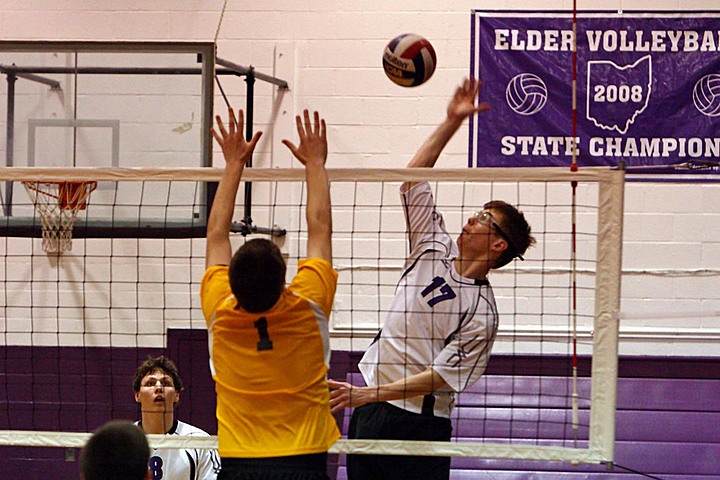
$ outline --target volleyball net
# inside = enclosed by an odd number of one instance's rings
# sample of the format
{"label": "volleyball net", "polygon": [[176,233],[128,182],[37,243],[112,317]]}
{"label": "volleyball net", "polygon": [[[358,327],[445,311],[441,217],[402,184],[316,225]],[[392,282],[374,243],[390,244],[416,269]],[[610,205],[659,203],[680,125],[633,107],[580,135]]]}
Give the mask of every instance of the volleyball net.
{"label": "volleyball net", "polygon": [[[516,261],[490,274],[501,321],[488,373],[467,392],[458,395],[451,443],[339,440],[331,452],[425,455],[552,460],[586,463],[613,461],[624,178],[623,171],[601,168],[579,169],[520,169],[330,169],[333,221],[334,265],[340,276],[331,319],[332,375],[359,382],[353,354],[364,351],[383,324],[409,250],[398,186],[405,180],[429,181],[451,236],[456,236],[468,218],[490,199],[502,199],[524,211],[538,244],[526,253],[524,262]],[[214,405],[192,399],[215,393],[200,390],[211,383],[198,291],[205,264],[204,228],[209,201],[223,171],[214,168],[164,169],[62,169],[0,168],[4,196],[14,191],[12,212],[5,208],[0,224],[0,279],[4,293],[0,298],[0,445],[82,447],[91,431],[112,418],[139,419],[139,410],[132,397],[132,375],[148,355],[169,354],[177,363],[187,388],[178,417],[214,432],[214,425],[205,426],[199,419],[214,419]],[[234,249],[254,236],[271,236],[288,258],[288,279],[294,274],[306,244],[304,169],[248,169],[244,172],[245,198],[239,194],[232,239]],[[62,211],[72,210],[71,234],[49,245],[43,234],[49,227],[37,197],[42,189],[53,189],[48,203]],[[551,358],[562,367],[539,379],[512,367],[513,360],[519,358]],[[168,448],[213,448],[217,439],[151,436],[153,446]],[[512,375],[492,375],[494,358],[507,362]],[[183,347],[182,338],[196,339]]]}

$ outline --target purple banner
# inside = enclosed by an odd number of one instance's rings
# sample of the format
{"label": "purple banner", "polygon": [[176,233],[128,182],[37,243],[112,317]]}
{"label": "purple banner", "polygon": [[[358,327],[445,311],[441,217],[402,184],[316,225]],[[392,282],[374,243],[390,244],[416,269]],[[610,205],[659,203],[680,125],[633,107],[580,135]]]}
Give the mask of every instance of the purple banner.
{"label": "purple banner", "polygon": [[572,53],[575,44],[571,14],[566,12],[474,12],[472,17],[471,72],[484,82],[479,100],[490,102],[492,110],[472,119],[469,166],[496,167],[570,166],[574,153],[578,166],[615,166],[622,161],[629,167],[653,169],[672,165],[696,167],[720,162],[720,13],[577,13],[577,105],[576,136],[573,140],[572,99]]}

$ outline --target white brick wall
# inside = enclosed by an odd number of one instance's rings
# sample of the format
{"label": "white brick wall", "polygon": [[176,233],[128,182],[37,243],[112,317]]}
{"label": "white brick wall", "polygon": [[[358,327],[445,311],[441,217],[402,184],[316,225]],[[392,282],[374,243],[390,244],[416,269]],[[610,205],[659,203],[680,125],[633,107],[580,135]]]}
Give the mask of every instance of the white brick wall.
{"label": "white brick wall", "polygon": [[[402,167],[442,116],[449,94],[468,70],[469,44],[469,13],[472,8],[499,9],[568,9],[573,2],[540,0],[452,1],[442,0],[354,1],[229,0],[218,39],[218,56],[288,80],[291,88],[283,97],[274,123],[269,125],[274,97],[273,88],[258,83],[256,90],[256,127],[269,133],[259,147],[257,166],[292,166],[289,154],[278,142],[284,136],[293,135],[292,116],[303,108],[319,108],[328,121],[331,152],[330,164],[334,167]],[[717,355],[720,332],[720,236],[720,189],[717,185],[653,184],[627,184],[623,292],[624,319],[621,330],[627,335],[620,352],[680,355]],[[213,40],[224,0],[107,1],[97,0],[0,0],[0,36],[5,40]],[[387,81],[380,66],[381,50],[389,38],[406,31],[418,32],[433,41],[438,57],[438,69],[430,83],[417,88],[404,90]],[[648,1],[598,0],[578,3],[581,9],[701,10],[718,8],[716,0],[658,0]],[[462,130],[452,141],[438,164],[444,167],[466,166],[467,130]],[[232,101],[244,105],[244,84],[227,84]],[[14,330],[22,332],[28,324],[21,311],[12,311]],[[130,279],[137,265],[112,265],[113,279],[124,277],[123,268],[130,268]],[[14,239],[5,240],[7,250],[27,250],[27,244]],[[688,312],[686,318],[632,318],[670,313]],[[224,103],[218,95],[215,111],[224,112]],[[122,301],[126,292],[113,292],[113,301]],[[110,275],[99,268],[89,276]],[[39,97],[34,108],[48,108]],[[142,111],[130,111],[126,114],[141,117]],[[22,267],[11,275],[22,275]],[[202,252],[201,243],[193,249]],[[24,142],[22,131],[17,141]]]}

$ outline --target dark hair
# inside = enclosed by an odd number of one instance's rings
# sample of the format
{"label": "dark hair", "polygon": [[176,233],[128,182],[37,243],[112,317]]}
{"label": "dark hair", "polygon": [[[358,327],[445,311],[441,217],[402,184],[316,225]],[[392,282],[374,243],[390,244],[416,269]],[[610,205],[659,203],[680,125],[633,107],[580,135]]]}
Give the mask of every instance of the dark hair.
{"label": "dark hair", "polygon": [[171,360],[164,356],[153,358],[149,356],[148,358],[136,371],[133,382],[133,386],[135,393],[140,391],[142,379],[149,374],[159,370],[170,376],[172,378],[174,387],[177,392],[183,391],[183,384],[176,366]]}
{"label": "dark hair", "polygon": [[147,478],[150,449],[145,433],[130,421],[118,420],[106,423],[93,434],[84,446],[81,457],[81,473],[84,480],[143,480]]}
{"label": "dark hair", "polygon": [[278,247],[270,241],[265,239],[254,239],[247,242],[238,249],[231,260],[229,268],[229,278],[231,289],[240,307],[250,312],[257,313],[263,312],[273,307],[282,293],[285,286],[286,264]]}
{"label": "dark hair", "polygon": [[503,201],[495,200],[486,203],[483,208],[487,210],[492,210],[499,213],[501,217],[497,221],[502,230],[503,234],[509,238],[504,238],[508,244],[508,247],[498,259],[492,268],[496,269],[504,266],[517,257],[521,257],[530,246],[534,245],[537,242],[531,233],[531,228],[524,216],[524,214],[515,207]]}

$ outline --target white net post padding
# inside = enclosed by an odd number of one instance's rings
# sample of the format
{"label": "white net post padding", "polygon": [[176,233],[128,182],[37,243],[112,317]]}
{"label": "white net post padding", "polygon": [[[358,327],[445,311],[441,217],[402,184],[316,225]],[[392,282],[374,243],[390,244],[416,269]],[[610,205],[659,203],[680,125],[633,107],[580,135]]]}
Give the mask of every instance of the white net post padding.
{"label": "white net post padding", "polygon": [[609,462],[614,460],[615,419],[617,394],[619,325],[621,289],[622,261],[622,249],[616,246],[622,246],[624,199],[624,171],[614,171],[601,185],[599,192],[597,259],[593,353],[591,393],[591,410],[589,450],[597,453],[599,457]]}
{"label": "white net post padding", "polygon": [[85,210],[90,193],[97,187],[97,182],[92,181],[86,182],[54,182],[24,181],[23,185],[40,215],[42,230],[42,248],[46,253],[59,254],[72,251],[72,234],[74,222],[80,209]]}

